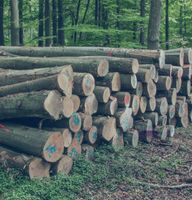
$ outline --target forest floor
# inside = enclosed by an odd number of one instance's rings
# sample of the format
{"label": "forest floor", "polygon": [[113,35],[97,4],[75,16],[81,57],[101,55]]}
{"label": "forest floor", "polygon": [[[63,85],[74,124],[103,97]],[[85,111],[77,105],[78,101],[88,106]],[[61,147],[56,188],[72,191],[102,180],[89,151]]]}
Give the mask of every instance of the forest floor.
{"label": "forest floor", "polygon": [[[135,149],[127,146],[119,152],[114,152],[110,146],[105,146],[97,149],[94,161],[87,161],[83,158],[79,158],[74,165],[73,171],[70,176],[59,175],[50,179],[30,181],[26,176],[22,176],[18,171],[12,171],[6,172],[0,168],[0,199],[11,200],[61,200],[74,199],[82,200],[86,199],[101,200],[127,200],[131,199],[136,200],[151,199],[174,200],[172,199],[183,200],[192,200],[192,171],[192,127],[185,129],[178,129],[172,146],[165,146],[155,140],[152,144],[141,144]],[[187,185],[182,185],[182,188],[162,188],[165,186],[181,185],[182,184],[189,184]]]}

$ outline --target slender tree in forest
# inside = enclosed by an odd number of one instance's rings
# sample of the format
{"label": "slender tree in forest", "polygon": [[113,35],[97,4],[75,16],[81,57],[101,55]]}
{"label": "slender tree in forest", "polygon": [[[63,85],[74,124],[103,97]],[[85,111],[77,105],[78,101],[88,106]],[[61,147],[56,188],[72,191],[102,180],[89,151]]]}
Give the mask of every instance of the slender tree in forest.
{"label": "slender tree in forest", "polygon": [[57,1],[56,0],[52,0],[52,23],[53,37],[53,45],[56,45],[57,43],[57,34],[58,36],[57,29]]}
{"label": "slender tree in forest", "polygon": [[[133,24],[133,40],[136,40],[137,38],[137,23],[134,19]],[[137,7],[137,3],[135,0],[134,9],[136,13]]]}
{"label": "slender tree in forest", "polygon": [[[117,15],[116,28],[118,32],[120,29],[120,23],[119,19],[120,11],[120,0],[116,0],[116,13]],[[117,47],[120,47],[120,35],[117,31]]]}
{"label": "slender tree in forest", "polygon": [[44,0],[39,0],[39,21],[38,34],[38,38],[39,38],[38,42],[38,46],[40,46],[40,47],[44,45],[43,37],[44,35],[44,19],[43,21],[44,17],[43,19],[44,13]]}
{"label": "slender tree in forest", "polygon": [[4,45],[4,32],[3,23],[3,19],[4,13],[3,15],[4,11],[4,0],[1,0],[0,3],[0,44],[1,46]]}
{"label": "slender tree in forest", "polygon": [[[144,45],[145,43],[145,32],[144,27],[144,23],[143,20],[140,24],[141,28],[140,26],[140,41],[141,45]],[[146,9],[145,11],[146,4],[145,6],[146,3],[145,0],[141,0],[140,3],[140,15],[143,19],[145,16]]]}
{"label": "slender tree in forest", "polygon": [[64,24],[63,9],[63,0],[58,0],[58,44],[62,46],[65,44],[65,40],[64,29]]}
{"label": "slender tree in forest", "polygon": [[14,46],[19,46],[19,13],[18,0],[10,0],[11,16],[11,45]]}
{"label": "slender tree in forest", "polygon": [[187,22],[186,21],[187,13],[186,0],[184,0],[184,36],[186,36],[187,30]]}
{"label": "slender tree in forest", "polygon": [[[77,24],[78,26],[80,12],[81,0],[78,0],[77,8],[76,12],[75,21],[75,25],[74,23],[76,29]],[[74,44],[76,44],[77,40],[77,31],[75,31],[74,34]]]}
{"label": "slender tree in forest", "polygon": [[166,44],[166,49],[169,49],[169,0],[166,0],[166,8],[165,6],[166,10],[165,25],[165,30]]}
{"label": "slender tree in forest", "polygon": [[151,0],[150,13],[149,19],[148,34],[148,48],[151,49],[159,49],[159,45],[160,27],[161,20],[162,4],[162,0]]}
{"label": "slender tree in forest", "polygon": [[24,46],[22,45],[24,45],[24,41],[23,26],[23,0],[19,0],[19,17],[20,23],[19,21],[20,26],[19,24],[20,27],[19,32],[19,39],[20,45]]}
{"label": "slender tree in forest", "polygon": [[[90,4],[90,0],[87,0],[85,11],[83,17],[81,24],[84,24],[86,19],[87,14],[89,9]],[[81,41],[82,33],[81,31],[79,38]]]}
{"label": "slender tree in forest", "polygon": [[45,40],[45,44],[46,46],[50,46],[51,44],[51,20],[50,13],[51,15],[50,8],[50,0],[45,0],[45,35],[46,39]]}

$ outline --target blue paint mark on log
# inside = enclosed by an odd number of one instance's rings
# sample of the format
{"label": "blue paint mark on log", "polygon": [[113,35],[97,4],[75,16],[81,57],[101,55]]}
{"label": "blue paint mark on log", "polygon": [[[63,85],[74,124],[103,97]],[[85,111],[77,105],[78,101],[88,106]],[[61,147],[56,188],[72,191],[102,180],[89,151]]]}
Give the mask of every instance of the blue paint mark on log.
{"label": "blue paint mark on log", "polygon": [[57,150],[56,146],[52,145],[50,145],[45,149],[48,153],[52,154],[56,152]]}

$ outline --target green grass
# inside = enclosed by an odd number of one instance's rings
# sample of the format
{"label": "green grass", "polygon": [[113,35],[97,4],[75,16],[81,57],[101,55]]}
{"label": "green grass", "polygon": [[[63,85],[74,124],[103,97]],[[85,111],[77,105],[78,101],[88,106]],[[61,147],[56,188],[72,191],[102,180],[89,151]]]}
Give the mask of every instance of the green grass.
{"label": "green grass", "polygon": [[[185,166],[186,157],[183,155],[187,153],[179,150],[173,155],[165,159],[162,156],[164,152],[171,153],[174,147],[165,147],[157,146],[157,144],[140,144],[138,148],[134,149],[127,146],[119,152],[114,152],[110,146],[106,145],[98,149],[95,154],[95,161],[88,161],[81,157],[74,163],[73,171],[70,176],[59,175],[48,179],[30,181],[27,177],[22,175],[17,171],[10,171],[8,172],[0,169],[0,192],[2,199],[9,200],[61,200],[76,199],[81,196],[84,199],[91,199],[92,195],[96,194],[97,191],[104,190],[108,191],[109,193],[113,193],[117,191],[121,185],[127,186],[137,187],[137,180],[147,182],[152,182],[162,184],[166,184],[170,181],[173,185],[174,176],[171,173]],[[186,136],[192,139],[190,133]],[[144,193],[146,188],[143,188]],[[132,190],[129,187],[128,190]],[[191,194],[192,192],[187,190]]]}

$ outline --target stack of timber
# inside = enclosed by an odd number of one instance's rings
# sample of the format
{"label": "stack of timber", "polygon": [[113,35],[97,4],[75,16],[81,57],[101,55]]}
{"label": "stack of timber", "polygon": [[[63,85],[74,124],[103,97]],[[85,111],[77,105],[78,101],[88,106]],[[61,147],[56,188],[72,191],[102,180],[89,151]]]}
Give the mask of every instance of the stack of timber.
{"label": "stack of timber", "polygon": [[77,159],[80,154],[84,154],[87,159],[94,159],[94,148],[105,143],[111,144],[116,151],[121,150],[126,144],[136,148],[139,142],[151,143],[154,139],[164,143],[172,143],[176,126],[187,127],[192,120],[191,72],[192,58],[192,50],[184,48],[164,51],[98,47],[46,47],[41,48],[35,47],[31,48],[19,47],[0,47],[0,51],[4,52],[4,56],[0,57],[0,153],[0,165],[5,168],[16,168],[28,174],[30,178],[40,178],[61,173],[67,174],[71,171],[74,159]]}

